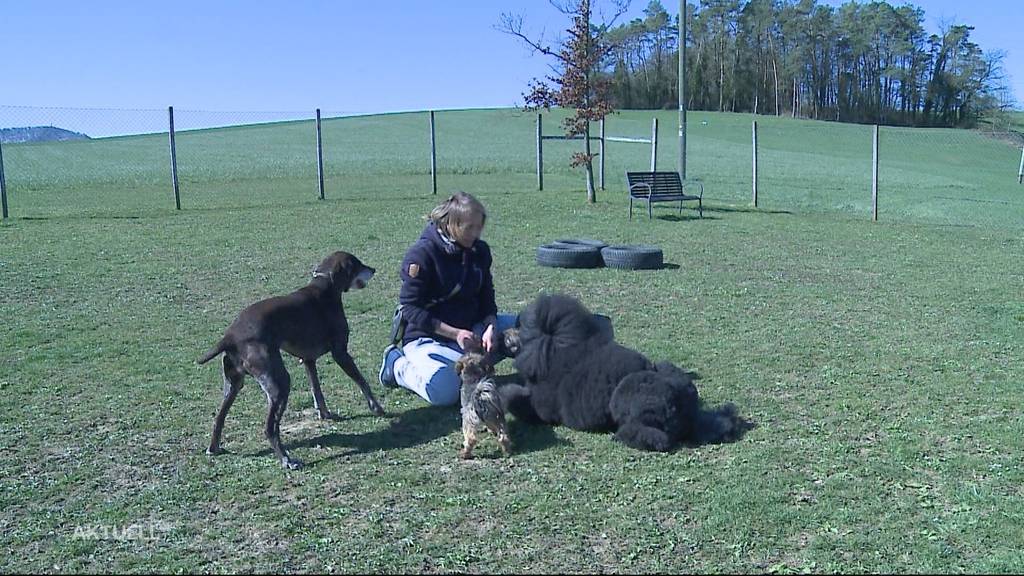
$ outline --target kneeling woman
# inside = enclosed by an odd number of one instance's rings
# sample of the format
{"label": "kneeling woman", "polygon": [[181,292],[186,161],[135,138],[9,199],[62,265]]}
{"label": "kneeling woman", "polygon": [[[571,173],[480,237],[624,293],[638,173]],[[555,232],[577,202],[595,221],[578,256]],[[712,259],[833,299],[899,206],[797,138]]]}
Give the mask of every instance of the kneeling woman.
{"label": "kneeling woman", "polygon": [[515,315],[497,314],[491,268],[492,258],[489,246],[480,238],[486,222],[485,207],[469,193],[457,192],[430,212],[429,222],[419,238],[408,250],[401,265],[400,274],[402,285],[399,296],[400,314],[406,325],[400,346],[392,345],[385,350],[379,377],[381,384],[390,387],[401,386],[414,392],[433,405],[452,405],[459,402],[460,379],[453,366],[468,345],[481,344],[487,352],[496,352],[501,332],[514,325]]}

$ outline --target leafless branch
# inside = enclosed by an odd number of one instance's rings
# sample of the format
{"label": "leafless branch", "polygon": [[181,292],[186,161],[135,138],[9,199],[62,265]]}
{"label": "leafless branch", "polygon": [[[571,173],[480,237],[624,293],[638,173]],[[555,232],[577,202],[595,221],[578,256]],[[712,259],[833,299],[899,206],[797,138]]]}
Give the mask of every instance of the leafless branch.
{"label": "leafless branch", "polygon": [[514,36],[518,38],[535,52],[539,52],[545,55],[552,56],[560,60],[564,60],[563,56],[558,52],[545,43],[542,37],[536,40],[529,37],[523,30],[523,19],[522,15],[507,13],[500,14],[499,24],[494,28],[499,31]]}

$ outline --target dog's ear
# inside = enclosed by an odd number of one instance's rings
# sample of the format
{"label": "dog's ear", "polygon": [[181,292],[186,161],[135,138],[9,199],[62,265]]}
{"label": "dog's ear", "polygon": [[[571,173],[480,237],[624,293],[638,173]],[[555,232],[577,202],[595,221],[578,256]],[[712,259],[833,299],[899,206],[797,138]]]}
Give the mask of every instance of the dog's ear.
{"label": "dog's ear", "polygon": [[493,375],[495,370],[495,359],[492,351],[485,354],[481,363],[481,366],[485,372],[490,375]]}
{"label": "dog's ear", "polygon": [[455,371],[460,377],[465,368],[465,358],[460,358],[454,365]]}

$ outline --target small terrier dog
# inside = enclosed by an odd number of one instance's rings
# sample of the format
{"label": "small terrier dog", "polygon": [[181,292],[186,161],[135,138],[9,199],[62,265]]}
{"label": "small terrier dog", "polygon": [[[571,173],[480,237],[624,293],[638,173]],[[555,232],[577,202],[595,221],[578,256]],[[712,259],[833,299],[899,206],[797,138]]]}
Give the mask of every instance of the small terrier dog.
{"label": "small terrier dog", "polygon": [[463,448],[458,452],[461,459],[471,459],[473,450],[477,442],[476,433],[481,424],[495,434],[504,455],[510,455],[511,443],[504,414],[496,390],[497,386],[494,380],[494,365],[489,356],[479,350],[469,350],[455,363],[455,369],[462,381],[461,392],[462,431],[464,438]]}

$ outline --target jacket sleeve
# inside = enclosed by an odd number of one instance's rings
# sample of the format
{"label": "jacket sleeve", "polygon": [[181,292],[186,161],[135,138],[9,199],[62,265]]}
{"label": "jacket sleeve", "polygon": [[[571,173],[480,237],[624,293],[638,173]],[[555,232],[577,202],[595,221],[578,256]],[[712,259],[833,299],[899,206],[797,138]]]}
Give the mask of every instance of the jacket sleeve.
{"label": "jacket sleeve", "polygon": [[497,308],[495,300],[495,292],[491,270],[492,260],[492,255],[489,246],[483,243],[481,266],[483,275],[481,288],[479,296],[479,302],[478,317],[481,321],[489,316],[497,316]]}
{"label": "jacket sleeve", "polygon": [[[433,299],[434,285],[436,281],[426,256],[423,252],[414,248],[409,250],[402,262],[399,276],[402,281],[399,297],[399,303],[402,307],[402,315],[409,325],[425,333],[434,333],[436,326],[435,316],[424,306]],[[410,269],[415,270],[415,275],[410,274]]]}

